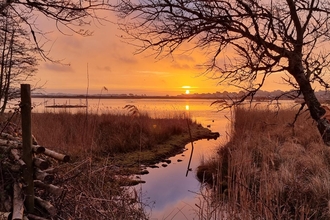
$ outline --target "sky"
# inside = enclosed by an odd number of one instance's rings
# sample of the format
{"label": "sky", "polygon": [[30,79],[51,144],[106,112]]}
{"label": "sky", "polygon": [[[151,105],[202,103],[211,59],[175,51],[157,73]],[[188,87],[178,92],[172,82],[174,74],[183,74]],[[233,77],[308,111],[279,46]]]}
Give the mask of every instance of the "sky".
{"label": "sky", "polygon": [[[228,91],[233,91],[234,88],[223,85],[218,85],[218,80],[210,79],[210,75],[203,75],[203,70],[197,67],[205,62],[205,56],[203,53],[196,51],[192,53],[182,53],[182,50],[172,57],[167,57],[162,59],[158,59],[149,52],[141,54],[134,54],[135,48],[126,42],[120,37],[123,33],[119,31],[116,25],[110,22],[96,23],[87,28],[93,31],[93,35],[89,37],[85,37],[73,34],[61,27],[61,33],[56,27],[54,21],[46,19],[40,15],[36,22],[39,28],[45,32],[48,32],[47,37],[50,41],[45,44],[45,49],[49,51],[49,56],[56,60],[61,60],[62,64],[58,64],[47,61],[41,61],[35,79],[38,86],[43,85],[42,93],[57,93],[86,94],[88,89],[88,94],[94,94],[99,93],[106,94],[127,94],[131,93],[139,95],[177,95],[187,93],[210,93]],[[283,85],[282,80],[277,76],[269,78],[264,90],[272,91],[280,88],[285,90],[290,88]],[[115,21],[114,15],[109,12],[109,19]]]}

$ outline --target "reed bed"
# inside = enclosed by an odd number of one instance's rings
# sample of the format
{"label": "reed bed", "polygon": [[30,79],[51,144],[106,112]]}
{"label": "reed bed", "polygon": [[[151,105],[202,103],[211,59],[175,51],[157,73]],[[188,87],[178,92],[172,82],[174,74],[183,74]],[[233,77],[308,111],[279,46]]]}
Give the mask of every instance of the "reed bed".
{"label": "reed bed", "polygon": [[82,113],[72,114],[64,112],[60,113],[34,113],[32,116],[32,130],[39,143],[73,155],[84,155],[95,156],[110,155],[118,153],[126,153],[134,151],[138,151],[149,150],[153,148],[158,144],[166,140],[173,135],[179,135],[187,130],[187,123],[193,123],[191,119],[186,118],[183,114],[179,115],[174,115],[169,118],[152,118],[145,114],[140,114],[138,116],[132,112],[125,114],[101,114],[103,115]]}
{"label": "reed bed", "polygon": [[[227,144],[219,148],[217,158],[212,160],[204,161],[200,167],[197,176],[201,181],[209,183],[206,190],[202,190],[201,202],[198,206],[199,219],[265,219],[269,220],[276,219],[330,219],[330,214],[329,210],[330,192],[330,149],[324,145],[315,124],[306,112],[300,115],[295,123],[291,125],[297,112],[296,108],[277,111],[263,108],[255,108],[251,109],[238,107],[235,111],[230,140]],[[209,186],[212,186],[210,191]]]}

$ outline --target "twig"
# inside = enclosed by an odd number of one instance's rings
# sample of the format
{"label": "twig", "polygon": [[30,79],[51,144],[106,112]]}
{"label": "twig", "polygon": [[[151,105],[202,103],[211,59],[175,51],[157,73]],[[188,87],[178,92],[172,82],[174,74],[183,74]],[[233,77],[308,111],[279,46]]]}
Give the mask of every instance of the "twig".
{"label": "twig", "polygon": [[189,170],[190,172],[190,166],[193,153],[194,149],[193,141],[190,127],[188,117],[187,120],[187,124],[190,138],[191,146],[192,146],[191,153],[189,160],[188,166],[187,168],[186,175],[187,177]]}

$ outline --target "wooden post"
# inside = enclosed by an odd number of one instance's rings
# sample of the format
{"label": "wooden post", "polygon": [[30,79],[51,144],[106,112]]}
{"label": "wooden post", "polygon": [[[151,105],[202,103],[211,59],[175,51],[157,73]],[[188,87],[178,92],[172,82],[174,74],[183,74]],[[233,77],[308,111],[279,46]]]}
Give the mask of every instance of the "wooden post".
{"label": "wooden post", "polygon": [[20,108],[21,106],[22,126],[22,135],[23,153],[22,158],[26,165],[26,169],[23,170],[23,176],[26,186],[24,190],[25,196],[25,206],[28,213],[34,213],[34,195],[33,164],[32,143],[31,120],[31,92],[29,84],[21,84],[21,101]]}

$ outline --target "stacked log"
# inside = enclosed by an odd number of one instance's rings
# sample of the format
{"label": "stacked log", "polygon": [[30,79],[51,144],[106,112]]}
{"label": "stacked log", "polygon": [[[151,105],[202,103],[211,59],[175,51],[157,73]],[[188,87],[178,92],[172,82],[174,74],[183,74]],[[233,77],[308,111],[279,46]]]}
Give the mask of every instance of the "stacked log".
{"label": "stacked log", "polygon": [[52,205],[50,201],[40,197],[43,193],[37,193],[45,191],[51,195],[51,197],[56,199],[64,196],[66,192],[65,190],[53,184],[55,177],[54,172],[54,168],[51,167],[51,161],[58,161],[67,162],[71,159],[69,156],[58,153],[39,145],[35,142],[32,147],[33,153],[34,177],[34,184],[36,195],[34,199],[35,203],[35,213],[28,213],[25,211],[24,202],[25,196],[23,192],[26,185],[23,180],[22,171],[26,169],[26,165],[22,159],[22,143],[20,138],[7,133],[0,133],[0,174],[4,186],[2,192],[0,188],[0,220],[7,219],[13,219],[17,220],[24,219],[56,219],[57,211],[54,205]]}

